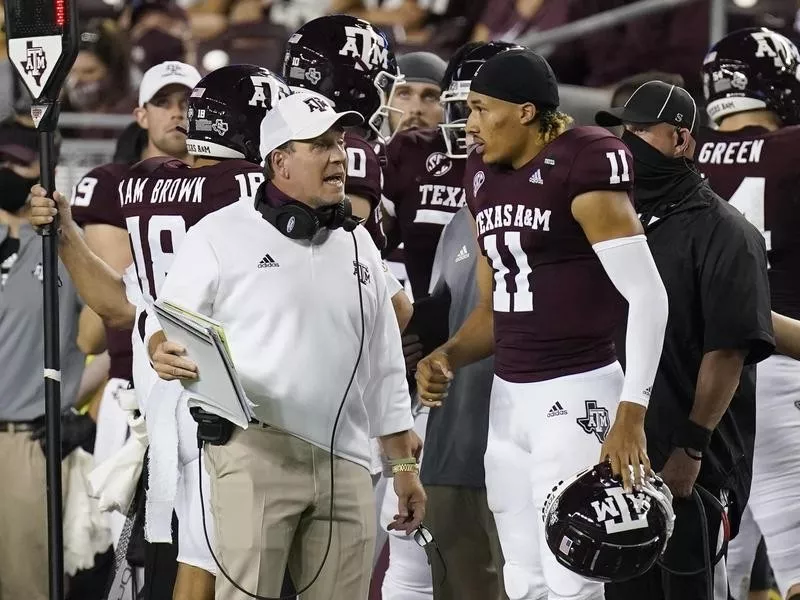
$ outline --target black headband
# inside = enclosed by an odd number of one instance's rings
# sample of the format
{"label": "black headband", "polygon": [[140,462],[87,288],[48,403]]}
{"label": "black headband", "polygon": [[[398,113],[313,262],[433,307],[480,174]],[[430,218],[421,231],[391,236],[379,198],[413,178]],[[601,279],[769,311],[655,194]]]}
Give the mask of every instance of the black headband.
{"label": "black headband", "polygon": [[516,104],[532,103],[540,109],[555,108],[559,105],[558,83],[550,66],[544,58],[529,49],[514,49],[497,54],[481,66],[471,84],[471,91]]}

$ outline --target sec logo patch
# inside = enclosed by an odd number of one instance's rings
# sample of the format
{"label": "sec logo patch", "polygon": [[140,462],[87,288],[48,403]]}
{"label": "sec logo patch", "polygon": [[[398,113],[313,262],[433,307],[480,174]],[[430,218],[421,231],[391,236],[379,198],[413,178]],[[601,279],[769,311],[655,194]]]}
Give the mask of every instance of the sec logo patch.
{"label": "sec logo patch", "polygon": [[443,153],[439,152],[433,152],[426,159],[426,171],[436,177],[439,177],[444,175],[452,169],[452,160]]}

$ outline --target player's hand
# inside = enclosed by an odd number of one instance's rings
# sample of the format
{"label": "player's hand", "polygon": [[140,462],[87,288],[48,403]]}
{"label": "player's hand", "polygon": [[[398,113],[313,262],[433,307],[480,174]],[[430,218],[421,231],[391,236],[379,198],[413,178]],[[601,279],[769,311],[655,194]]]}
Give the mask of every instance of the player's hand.
{"label": "player's hand", "polygon": [[414,532],[421,524],[425,515],[427,498],[417,473],[409,472],[400,472],[394,475],[394,488],[398,498],[398,514],[394,515],[394,519],[388,526],[388,530],[402,530],[408,535]]}
{"label": "player's hand", "polygon": [[447,394],[450,382],[454,378],[447,353],[439,348],[418,362],[416,372],[417,392],[423,405],[429,407],[440,407]]}
{"label": "player's hand", "polygon": [[646,449],[646,439],[644,429],[644,418],[646,411],[646,407],[631,402],[621,401],[618,407],[616,418],[601,448],[600,462],[608,460],[611,465],[614,475],[621,477],[625,491],[631,492],[635,486],[641,485],[644,477],[652,473],[650,462]]}
{"label": "player's hand", "polygon": [[47,193],[43,187],[37,184],[31,189],[31,193],[29,201],[30,207],[29,221],[34,228],[39,229],[47,226],[54,222],[57,215],[62,227],[71,226],[73,222],[71,212],[69,201],[64,195],[59,192],[54,192],[52,198],[48,197]]}
{"label": "player's hand", "polygon": [[660,474],[661,477],[672,493],[674,497],[687,498],[691,496],[694,485],[700,471],[702,461],[691,457],[687,454],[684,448],[674,448],[670,456],[666,462]]}
{"label": "player's hand", "polygon": [[423,346],[418,335],[412,333],[402,336],[403,352],[406,364],[406,369],[408,373],[413,373],[419,360],[423,358],[422,349],[423,351]]}
{"label": "player's hand", "polygon": [[164,340],[157,345],[152,355],[153,367],[159,376],[161,378],[168,381],[177,379],[188,380],[192,380],[198,377],[197,365],[189,359],[185,357],[185,348],[177,343]]}

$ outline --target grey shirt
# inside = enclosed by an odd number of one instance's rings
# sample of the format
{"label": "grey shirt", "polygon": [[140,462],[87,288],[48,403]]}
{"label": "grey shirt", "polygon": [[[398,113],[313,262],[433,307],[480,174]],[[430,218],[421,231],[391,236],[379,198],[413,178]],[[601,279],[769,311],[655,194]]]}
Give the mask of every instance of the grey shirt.
{"label": "grey shirt", "polygon": [[[45,414],[45,388],[43,376],[44,360],[44,328],[42,306],[42,240],[29,225],[23,225],[20,234],[20,249],[16,260],[11,267],[4,285],[0,289],[0,421],[30,421]],[[84,356],[77,347],[78,320],[82,305],[64,267],[59,262],[59,309],[61,368],[61,402],[64,407],[75,402],[84,365]],[[6,238],[7,229],[0,226],[0,241]]]}
{"label": "grey shirt", "polygon": [[[484,455],[487,441],[490,393],[493,377],[493,358],[488,358],[462,368],[455,373],[447,397],[441,408],[431,408],[428,421],[421,478],[424,485],[443,485],[485,488]],[[480,253],[468,207],[458,211],[443,231],[437,249],[433,266],[430,290],[433,296],[446,288],[450,292],[449,331],[451,336],[459,329],[477,304],[478,290],[475,275],[476,262]]]}

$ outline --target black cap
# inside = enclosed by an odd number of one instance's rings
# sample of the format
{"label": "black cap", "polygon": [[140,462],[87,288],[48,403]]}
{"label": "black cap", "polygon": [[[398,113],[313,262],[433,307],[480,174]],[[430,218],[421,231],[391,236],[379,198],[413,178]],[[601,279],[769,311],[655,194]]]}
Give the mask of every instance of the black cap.
{"label": "black cap", "polygon": [[624,123],[645,124],[664,123],[687,129],[694,130],[697,123],[697,106],[691,95],[684,88],[657,80],[653,80],[642,85],[633,93],[624,106],[603,111],[596,113],[595,120],[597,124],[606,127],[615,126]]}
{"label": "black cap", "polygon": [[515,49],[501,52],[486,61],[478,70],[471,84],[471,91],[516,104],[533,103],[539,109],[556,108],[559,104],[558,82],[552,69],[543,57],[529,49]]}
{"label": "black cap", "polygon": [[426,83],[440,86],[447,64],[442,58],[435,54],[428,52],[413,52],[398,57],[397,62],[401,73],[404,77],[406,82],[413,83]]}

